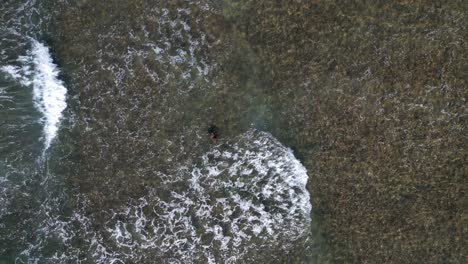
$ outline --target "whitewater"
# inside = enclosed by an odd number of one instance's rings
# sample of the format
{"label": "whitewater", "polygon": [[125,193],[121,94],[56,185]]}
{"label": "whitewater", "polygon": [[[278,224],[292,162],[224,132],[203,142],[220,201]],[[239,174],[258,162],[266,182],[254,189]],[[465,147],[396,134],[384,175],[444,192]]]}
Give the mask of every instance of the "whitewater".
{"label": "whitewater", "polygon": [[60,73],[57,67],[54,63],[48,48],[43,44],[33,39],[31,44],[32,48],[27,55],[19,57],[17,61],[21,66],[6,65],[0,68],[3,72],[7,73],[14,79],[18,81],[24,86],[33,88],[33,98],[35,107],[41,112],[43,116],[42,120],[43,125],[44,151],[49,148],[54,138],[56,137],[62,115],[67,105],[66,100],[67,89],[59,78]]}
{"label": "whitewater", "polygon": [[[129,24],[122,23],[92,34],[94,40],[81,43],[76,54],[63,48],[59,35],[46,42],[49,11],[38,0],[25,3],[9,3],[9,15],[0,14],[0,36],[2,48],[0,66],[0,131],[4,136],[0,140],[0,263],[179,263],[254,263],[260,261],[279,261],[281,256],[303,246],[311,232],[311,198],[307,188],[308,172],[292,150],[267,130],[251,125],[223,134],[228,128],[219,122],[222,132],[218,143],[212,143],[206,134],[207,116],[216,103],[206,95],[223,87],[219,66],[209,53],[215,49],[210,32],[203,28],[203,16],[217,11],[208,3],[174,7],[163,3],[146,8],[139,18],[145,20]],[[98,42],[99,50],[87,49],[86,44]],[[59,24],[66,33],[72,23]],[[37,18],[43,19],[37,25],[31,22]],[[129,25],[140,28],[128,30]],[[58,66],[54,58],[61,62]]]}

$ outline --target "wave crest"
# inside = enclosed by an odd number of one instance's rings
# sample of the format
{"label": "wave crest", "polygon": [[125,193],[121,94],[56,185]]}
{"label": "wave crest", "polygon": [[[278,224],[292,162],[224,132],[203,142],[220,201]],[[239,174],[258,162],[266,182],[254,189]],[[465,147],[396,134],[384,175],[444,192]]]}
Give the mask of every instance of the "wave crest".
{"label": "wave crest", "polygon": [[10,75],[10,77],[18,81],[24,86],[33,86],[33,98],[35,107],[43,114],[44,132],[44,137],[45,151],[49,148],[52,141],[56,136],[62,114],[66,107],[66,98],[67,90],[62,82],[59,78],[59,71],[57,67],[53,62],[49,49],[44,45],[36,40],[32,40],[32,47],[26,56],[20,56],[17,60],[21,66],[6,65],[0,68],[0,70]]}

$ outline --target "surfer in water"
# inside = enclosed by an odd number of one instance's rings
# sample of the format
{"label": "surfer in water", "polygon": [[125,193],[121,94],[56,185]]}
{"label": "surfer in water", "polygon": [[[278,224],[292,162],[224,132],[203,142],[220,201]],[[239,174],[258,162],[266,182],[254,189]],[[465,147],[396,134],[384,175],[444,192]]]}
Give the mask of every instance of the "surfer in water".
{"label": "surfer in water", "polygon": [[212,143],[216,143],[216,142],[218,135],[218,129],[215,125],[211,125],[208,129],[208,133],[212,142]]}

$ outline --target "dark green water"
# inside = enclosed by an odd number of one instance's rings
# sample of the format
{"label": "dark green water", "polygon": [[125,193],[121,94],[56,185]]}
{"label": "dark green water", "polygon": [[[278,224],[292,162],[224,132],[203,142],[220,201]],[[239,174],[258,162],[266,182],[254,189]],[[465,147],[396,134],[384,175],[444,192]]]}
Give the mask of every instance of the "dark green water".
{"label": "dark green water", "polygon": [[[0,3],[0,141],[0,263],[294,263],[309,262],[317,251],[311,229],[311,198],[307,189],[307,171],[293,153],[269,132],[275,129],[275,101],[257,87],[265,86],[266,73],[258,66],[254,55],[239,36],[223,36],[223,5],[209,1],[190,2],[142,1],[58,1],[54,3],[42,3],[38,1],[8,1]],[[219,141],[210,143],[206,128],[215,123],[220,129]]]}

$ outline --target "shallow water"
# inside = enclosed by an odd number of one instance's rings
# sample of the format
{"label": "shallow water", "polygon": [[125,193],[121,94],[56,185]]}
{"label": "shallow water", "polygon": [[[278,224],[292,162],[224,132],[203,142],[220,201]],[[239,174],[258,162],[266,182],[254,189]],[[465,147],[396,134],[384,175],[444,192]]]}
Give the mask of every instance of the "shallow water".
{"label": "shallow water", "polygon": [[[59,1],[53,5],[32,1],[12,1],[1,4],[0,125],[1,136],[0,190],[0,263],[190,263],[284,262],[287,254],[294,251],[294,262],[304,262],[309,254],[307,241],[311,240],[311,199],[306,187],[308,178],[306,169],[290,150],[267,130],[274,125],[274,105],[257,87],[257,74],[262,74],[248,48],[235,37],[222,36],[222,8],[209,1],[168,3],[137,1],[133,2],[115,1],[106,4],[90,1]],[[210,143],[206,130],[210,124],[217,124],[221,129],[219,142]]]}

